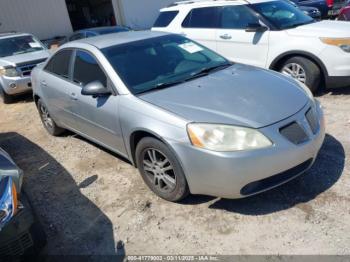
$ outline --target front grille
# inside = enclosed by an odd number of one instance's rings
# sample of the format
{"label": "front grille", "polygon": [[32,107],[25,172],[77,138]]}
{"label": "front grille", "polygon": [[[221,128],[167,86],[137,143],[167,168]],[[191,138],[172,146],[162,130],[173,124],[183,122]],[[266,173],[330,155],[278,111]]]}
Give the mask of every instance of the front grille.
{"label": "front grille", "polygon": [[45,59],[39,59],[41,60],[37,60],[29,62],[17,64],[17,69],[21,72],[22,76],[30,76],[31,72],[32,71],[34,67],[43,62],[47,60]]}
{"label": "front grille", "polygon": [[265,190],[281,184],[301,174],[307,170],[311,165],[313,161],[313,159],[309,159],[295,167],[283,172],[273,176],[260,180],[250,183],[243,187],[240,192],[242,196],[246,196],[254,194]]}
{"label": "front grille", "polygon": [[316,134],[318,132],[320,125],[319,127],[319,122],[313,109],[311,108],[310,108],[305,115],[308,122],[313,133],[314,134]]}
{"label": "front grille", "polygon": [[293,122],[281,128],[280,129],[280,133],[287,139],[291,142],[298,145],[299,144],[306,142],[308,140],[308,136],[302,127],[296,122]]}
{"label": "front grille", "polygon": [[20,235],[14,239],[0,246],[0,256],[14,256],[23,255],[25,251],[26,250],[32,246],[33,246],[33,240],[29,232],[25,232]]}

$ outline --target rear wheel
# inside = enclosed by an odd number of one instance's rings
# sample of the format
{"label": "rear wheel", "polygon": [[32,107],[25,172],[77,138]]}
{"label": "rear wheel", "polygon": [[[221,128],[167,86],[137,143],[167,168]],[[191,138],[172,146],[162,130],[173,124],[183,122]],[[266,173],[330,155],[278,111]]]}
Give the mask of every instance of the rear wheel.
{"label": "rear wheel", "polygon": [[58,136],[62,134],[65,130],[57,125],[53,119],[51,117],[45,104],[43,103],[41,99],[39,99],[37,103],[37,106],[41,120],[45,128],[50,134],[54,136]]}
{"label": "rear wheel", "polygon": [[308,59],[303,57],[296,56],[286,60],[280,68],[280,72],[293,78],[306,85],[312,92],[316,92],[320,85],[321,73],[319,67],[315,63]]}
{"label": "rear wheel", "polygon": [[5,93],[5,92],[0,85],[0,94],[1,100],[2,100],[4,104],[8,104],[12,102],[13,102],[13,100],[12,96],[9,95]]}
{"label": "rear wheel", "polygon": [[189,190],[184,173],[174,153],[163,143],[155,138],[148,137],[142,139],[138,144],[136,150],[136,159],[139,171],[144,181],[151,190],[163,199],[174,202],[179,201],[188,196]]}

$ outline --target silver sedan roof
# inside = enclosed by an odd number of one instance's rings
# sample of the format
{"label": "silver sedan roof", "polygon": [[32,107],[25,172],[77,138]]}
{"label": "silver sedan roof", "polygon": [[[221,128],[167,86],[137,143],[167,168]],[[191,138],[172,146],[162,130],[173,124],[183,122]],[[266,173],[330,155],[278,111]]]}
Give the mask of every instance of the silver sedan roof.
{"label": "silver sedan roof", "polygon": [[63,46],[66,47],[79,47],[79,44],[87,44],[92,45],[98,48],[98,49],[102,49],[111,46],[124,44],[137,41],[158,37],[160,36],[169,35],[169,33],[152,31],[132,31],[128,32],[124,32],[98,36],[74,41],[68,43]]}

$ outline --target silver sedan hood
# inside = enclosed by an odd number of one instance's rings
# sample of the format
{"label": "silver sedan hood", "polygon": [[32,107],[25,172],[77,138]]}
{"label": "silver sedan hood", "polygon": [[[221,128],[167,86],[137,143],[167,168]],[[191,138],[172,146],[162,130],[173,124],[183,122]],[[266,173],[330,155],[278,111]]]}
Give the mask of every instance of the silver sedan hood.
{"label": "silver sedan hood", "polygon": [[217,123],[245,126],[256,128],[267,126],[282,120],[296,113],[305,106],[309,99],[304,90],[300,87],[292,80],[278,73],[240,64],[236,64],[229,68],[192,81],[165,89],[151,92],[140,95],[139,98],[176,114],[190,121],[196,122]]}

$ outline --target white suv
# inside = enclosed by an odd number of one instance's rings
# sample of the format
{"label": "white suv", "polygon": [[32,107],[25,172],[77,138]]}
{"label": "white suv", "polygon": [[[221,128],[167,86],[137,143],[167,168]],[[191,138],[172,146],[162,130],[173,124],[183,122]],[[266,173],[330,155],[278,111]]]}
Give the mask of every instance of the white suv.
{"label": "white suv", "polygon": [[233,61],[276,70],[293,77],[304,83],[314,92],[322,83],[327,87],[335,87],[350,86],[350,23],[338,21],[316,21],[292,5],[288,1],[280,0],[273,1],[269,0],[205,0],[201,1],[188,1],[178,2],[162,10],[152,30],[165,31],[184,35],[214,50]]}

